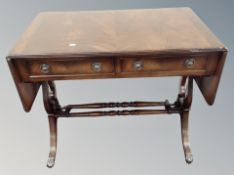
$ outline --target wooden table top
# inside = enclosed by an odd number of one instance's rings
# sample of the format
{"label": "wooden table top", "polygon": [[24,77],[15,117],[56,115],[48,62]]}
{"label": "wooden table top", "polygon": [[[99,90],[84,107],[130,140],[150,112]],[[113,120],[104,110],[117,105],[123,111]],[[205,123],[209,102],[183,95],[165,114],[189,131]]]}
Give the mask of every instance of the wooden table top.
{"label": "wooden table top", "polygon": [[226,48],[190,8],[183,8],[144,9],[130,10],[118,10],[96,11],[62,12],[45,12],[41,13],[37,16],[18,42],[14,49],[10,52],[9,56],[14,58],[41,56],[65,56],[74,55],[78,56],[87,55],[112,55],[138,53],[166,52],[170,51],[183,52],[196,52],[214,50],[223,50]]}
{"label": "wooden table top", "polygon": [[[157,61],[164,67],[164,74],[159,74],[160,71],[154,71],[155,75],[148,71],[137,72],[134,76],[159,76],[163,75],[180,76],[188,76],[193,75],[202,93],[208,104],[213,104],[227,53],[227,49],[225,47],[193,11],[192,9],[185,7],[183,8],[143,9],[129,10],[84,11],[74,12],[44,12],[39,14],[33,21],[16,45],[8,55],[7,60],[25,111],[30,111],[32,105],[42,81],[32,81],[31,77],[39,74],[46,81],[53,79],[56,80],[57,75],[63,72],[65,79],[77,79],[73,76],[67,75],[67,71],[80,71],[92,73],[90,65],[98,58],[105,60],[105,68],[109,74],[102,75],[107,78],[114,77],[129,77],[132,69],[132,65],[131,61],[137,57],[143,59],[147,64],[145,68],[152,66],[148,60],[152,57],[158,57]],[[191,71],[186,71],[183,63],[184,58],[196,58],[196,66],[206,72],[213,64],[216,71],[210,72],[209,76],[198,76],[196,69],[188,69]],[[51,62],[53,70],[57,73],[49,77],[47,74],[42,74],[41,64],[56,60],[65,61],[67,67],[59,62]],[[87,64],[76,64],[78,67],[71,61],[85,60]],[[169,62],[175,59],[164,60],[173,56],[181,62]],[[167,66],[178,66],[173,72]],[[128,69],[127,74],[121,74],[124,68]],[[210,61],[205,67],[203,63]],[[96,73],[89,77],[95,78]],[[76,74],[81,78],[81,74]],[[102,77],[101,73],[97,76]],[[153,66],[158,66],[158,63]]]}

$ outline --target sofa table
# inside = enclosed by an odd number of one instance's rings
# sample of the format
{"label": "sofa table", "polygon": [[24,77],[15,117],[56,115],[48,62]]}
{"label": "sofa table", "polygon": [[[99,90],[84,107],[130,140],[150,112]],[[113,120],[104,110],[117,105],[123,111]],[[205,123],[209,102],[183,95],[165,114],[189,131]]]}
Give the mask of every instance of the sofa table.
{"label": "sofa table", "polygon": [[[226,48],[190,8],[184,7],[182,8],[144,9],[128,10],[87,11],[71,12],[43,12],[37,16],[7,57],[8,63],[16,86],[25,111],[29,112],[39,89],[42,85],[43,96],[45,109],[48,115],[50,130],[50,151],[47,167],[54,167],[57,147],[57,118],[62,117],[97,117],[102,116],[133,115],[180,114],[182,142],[186,162],[190,164],[193,160],[189,142],[188,130],[189,112],[192,101],[193,85],[194,79],[209,106],[213,105],[227,52]],[[180,76],[181,80],[176,102],[163,101],[151,102],[141,101],[78,104],[61,106],[56,95],[55,80],[69,80],[136,77],[159,77],[161,76]],[[126,108],[126,110],[96,110],[99,108]],[[74,112],[73,109],[91,109],[87,112]]]}

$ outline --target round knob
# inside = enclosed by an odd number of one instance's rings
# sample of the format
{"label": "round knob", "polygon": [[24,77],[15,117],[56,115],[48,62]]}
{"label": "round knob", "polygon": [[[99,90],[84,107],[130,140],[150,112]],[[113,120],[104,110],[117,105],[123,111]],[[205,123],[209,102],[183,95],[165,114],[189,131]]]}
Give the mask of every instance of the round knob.
{"label": "round knob", "polygon": [[47,64],[42,64],[40,67],[42,73],[48,73],[49,71],[50,66]]}
{"label": "round knob", "polygon": [[195,59],[193,58],[189,58],[185,60],[185,66],[188,68],[192,68],[195,63]]}
{"label": "round knob", "polygon": [[137,70],[142,70],[143,66],[143,62],[141,61],[135,61],[133,65],[134,69]]}
{"label": "round knob", "polygon": [[92,69],[96,72],[100,72],[102,69],[102,64],[100,62],[96,62],[92,64]]}

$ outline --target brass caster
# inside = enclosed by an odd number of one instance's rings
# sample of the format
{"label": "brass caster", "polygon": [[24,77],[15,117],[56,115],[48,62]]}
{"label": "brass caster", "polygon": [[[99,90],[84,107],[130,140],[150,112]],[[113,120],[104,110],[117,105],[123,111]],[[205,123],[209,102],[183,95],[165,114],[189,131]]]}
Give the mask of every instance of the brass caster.
{"label": "brass caster", "polygon": [[193,161],[193,155],[191,154],[189,154],[185,156],[185,159],[187,164],[191,164]]}
{"label": "brass caster", "polygon": [[54,166],[55,162],[55,157],[49,157],[47,164],[48,169],[49,168],[52,168]]}

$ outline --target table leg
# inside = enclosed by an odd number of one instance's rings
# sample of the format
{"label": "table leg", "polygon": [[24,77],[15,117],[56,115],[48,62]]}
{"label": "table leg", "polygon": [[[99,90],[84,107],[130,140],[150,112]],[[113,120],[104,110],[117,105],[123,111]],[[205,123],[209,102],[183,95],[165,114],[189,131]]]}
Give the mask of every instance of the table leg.
{"label": "table leg", "polygon": [[[57,147],[57,121],[58,117],[83,117],[102,116],[127,115],[150,114],[166,114],[179,113],[181,121],[181,133],[183,149],[184,149],[185,159],[187,163],[192,163],[193,159],[189,142],[189,136],[188,132],[189,122],[189,113],[192,101],[193,85],[193,77],[182,77],[180,88],[177,100],[172,104],[167,101],[163,102],[139,102],[105,103],[84,104],[76,105],[68,105],[64,107],[61,107],[57,98],[56,91],[56,87],[53,81],[43,82],[42,85],[44,105],[48,115],[50,130],[50,150],[49,157],[47,165],[50,168],[54,166],[55,162]],[[102,111],[80,112],[72,113],[70,109],[89,108],[96,108],[119,107],[144,107],[146,106],[164,106],[166,109],[144,110],[140,110],[110,111]]]}
{"label": "table leg", "polygon": [[52,82],[44,82],[42,83],[43,97],[44,105],[47,113],[48,113],[49,126],[50,130],[50,147],[49,158],[46,166],[50,168],[54,166],[55,162],[57,147],[57,120],[59,116],[58,115],[59,111],[61,108],[58,101],[56,93],[56,88],[54,83]]}
{"label": "table leg", "polygon": [[193,158],[190,146],[188,130],[189,124],[189,111],[183,111],[183,113],[182,111],[180,115],[181,123],[181,132],[182,142],[185,158],[185,159],[188,164],[192,163],[193,159]]}
{"label": "table leg", "polygon": [[180,92],[178,98],[183,97],[182,99],[184,99],[182,102],[182,110],[180,114],[181,126],[181,132],[182,142],[185,158],[185,159],[188,164],[192,163],[193,159],[193,158],[190,146],[188,130],[189,130],[189,113],[192,101],[193,87],[193,78],[189,77],[183,77],[181,83],[180,88]]}
{"label": "table leg", "polygon": [[48,115],[49,124],[50,132],[50,147],[49,158],[47,163],[47,167],[51,168],[52,167],[54,166],[55,162],[57,147],[57,117],[54,115]]}

